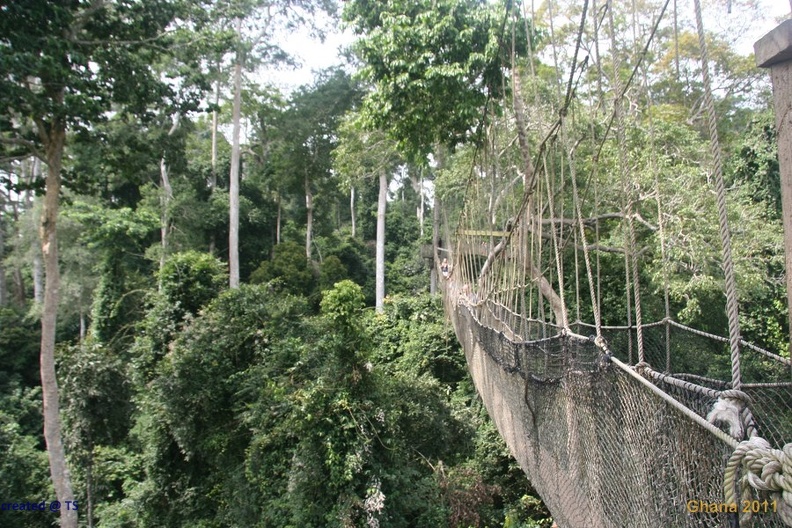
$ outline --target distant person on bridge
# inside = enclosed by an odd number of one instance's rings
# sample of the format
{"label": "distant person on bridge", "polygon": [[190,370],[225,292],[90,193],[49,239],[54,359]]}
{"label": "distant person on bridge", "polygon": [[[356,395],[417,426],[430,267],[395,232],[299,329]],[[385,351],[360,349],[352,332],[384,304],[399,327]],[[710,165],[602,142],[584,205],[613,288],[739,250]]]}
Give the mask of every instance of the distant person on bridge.
{"label": "distant person on bridge", "polygon": [[465,283],[462,288],[462,298],[465,302],[475,306],[478,304],[478,298],[477,294],[471,291],[469,284]]}
{"label": "distant person on bridge", "polygon": [[450,273],[450,266],[448,262],[447,258],[443,258],[440,268],[443,275],[446,279],[449,277]]}

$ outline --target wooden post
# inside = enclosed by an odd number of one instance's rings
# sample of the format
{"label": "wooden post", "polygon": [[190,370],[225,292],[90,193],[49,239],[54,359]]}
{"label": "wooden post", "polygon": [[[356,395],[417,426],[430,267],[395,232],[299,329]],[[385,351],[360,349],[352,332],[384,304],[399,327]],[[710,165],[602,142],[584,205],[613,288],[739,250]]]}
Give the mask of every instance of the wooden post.
{"label": "wooden post", "polygon": [[792,18],[782,23],[754,44],[756,62],[759,67],[770,69],[773,88],[774,107],[776,122],[781,188],[782,210],[784,234],[787,295],[789,313],[790,351],[792,355]]}

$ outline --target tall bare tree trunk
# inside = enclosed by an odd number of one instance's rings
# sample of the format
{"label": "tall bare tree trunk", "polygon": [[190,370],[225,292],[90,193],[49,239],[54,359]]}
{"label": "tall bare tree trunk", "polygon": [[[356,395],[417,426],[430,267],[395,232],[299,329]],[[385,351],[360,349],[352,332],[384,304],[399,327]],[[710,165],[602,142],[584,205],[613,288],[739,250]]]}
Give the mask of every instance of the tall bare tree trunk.
{"label": "tall bare tree trunk", "polygon": [[313,194],[311,189],[310,180],[306,172],[304,181],[305,189],[305,196],[307,213],[306,222],[306,243],[305,247],[307,259],[310,263],[312,255],[311,249],[312,243],[313,221],[314,212],[313,201]]}
{"label": "tall bare tree trunk", "polygon": [[[24,278],[19,264],[15,264],[11,272],[13,288],[13,301],[20,306],[25,304],[25,289]],[[20,204],[19,200],[11,200],[12,216],[12,226],[15,226],[11,235],[12,240],[19,236],[19,220],[20,216],[19,212]]]}
{"label": "tall bare tree trunk", "polygon": [[[161,187],[160,192],[161,220],[161,252],[159,268],[160,272],[163,270],[167,256],[169,245],[168,239],[171,226],[171,221],[169,208],[173,197],[173,192],[171,183],[169,177],[169,171],[164,152],[160,162]],[[178,127],[181,115],[177,114],[174,118],[172,126],[168,133],[168,137],[172,136]],[[159,287],[161,289],[162,284],[160,278]]]}
{"label": "tall bare tree trunk", "polygon": [[[2,263],[5,255],[5,246],[4,225],[2,212],[0,212],[0,308],[5,307],[8,303],[8,293],[6,273],[5,268]],[[2,210],[4,210],[4,203],[0,195],[0,206],[2,206]]]}
{"label": "tall bare tree trunk", "polygon": [[57,227],[62,159],[66,136],[65,124],[56,121],[49,127],[39,126],[40,133],[45,139],[47,166],[46,187],[40,227],[40,234],[45,271],[45,284],[41,326],[40,372],[42,387],[44,430],[44,436],[49,460],[51,476],[57,499],[62,504],[60,516],[62,528],[77,528],[77,512],[73,505],[74,498],[69,471],[66,465],[65,452],[62,440],[59,410],[59,397],[54,358],[60,279],[58,257]]}
{"label": "tall bare tree trunk", "polygon": [[93,528],[94,524],[93,519],[93,489],[94,481],[93,476],[94,450],[93,443],[89,438],[88,453],[88,459],[86,465],[86,494],[87,510],[86,512],[88,528]]}
{"label": "tall bare tree trunk", "polygon": [[19,305],[23,305],[25,302],[25,287],[24,278],[21,270],[17,265],[13,271],[14,297],[15,302]]}
{"label": "tall bare tree trunk", "polygon": [[[39,307],[43,303],[44,297],[44,268],[39,241],[31,240],[32,260],[31,262],[34,297],[34,301]],[[25,179],[31,190],[25,192],[25,204],[28,209],[33,209],[35,202],[35,192],[32,190],[34,182],[40,177],[40,162],[37,158],[33,157],[23,162],[23,170]]]}
{"label": "tall bare tree trunk", "polygon": [[276,229],[276,245],[280,244],[281,240],[281,233],[282,211],[281,196],[279,192],[277,195],[277,206]]}
{"label": "tall bare tree trunk", "polygon": [[216,82],[215,89],[214,107],[212,114],[211,147],[211,170],[210,189],[214,190],[217,184],[217,170],[218,132],[218,126],[219,118],[218,111],[220,92],[220,82],[218,78]]}
{"label": "tall bare tree trunk", "polygon": [[355,195],[356,193],[353,185],[350,190],[350,208],[352,231],[352,237],[355,238],[356,234],[356,220]]}
{"label": "tall bare tree trunk", "polygon": [[423,175],[423,169],[421,169],[418,185],[418,190],[420,197],[420,203],[419,208],[417,213],[420,227],[420,236],[423,237],[424,235],[425,206],[424,182]]}
{"label": "tall bare tree trunk", "polygon": [[[430,293],[437,294],[438,272],[438,267],[440,263],[440,243],[441,235],[440,231],[441,225],[441,200],[435,184],[434,189],[434,197],[432,223],[432,267],[430,277]],[[435,148],[435,157],[437,161],[436,174],[445,168],[445,150],[443,146],[438,144]],[[444,236],[443,241],[444,245],[448,246],[449,238]],[[444,254],[443,256],[451,259],[451,254]]]}
{"label": "tall bare tree trunk", "polygon": [[438,271],[438,262],[440,258],[439,252],[440,232],[440,199],[435,189],[435,194],[432,219],[432,264],[430,276],[430,293],[433,294],[437,293]]}
{"label": "tall bare tree trunk", "polygon": [[[220,82],[218,78],[215,84],[215,96],[214,103],[215,107],[212,113],[211,149],[211,167],[210,192],[214,191],[217,185],[217,143],[218,125],[219,117],[217,108],[219,104],[220,90]],[[210,233],[209,250],[210,254],[215,254],[216,246],[215,232]]]}
{"label": "tall bare tree trunk", "polygon": [[[160,196],[161,218],[161,251],[159,267],[160,273],[163,270],[167,256],[168,248],[168,236],[170,228],[170,216],[169,209],[173,196],[172,188],[169,177],[167,164],[164,155],[160,163],[161,183]],[[162,281],[160,277],[159,284],[160,290],[162,286]]]}
{"label": "tall bare tree trunk", "polygon": [[[240,283],[239,268],[239,189],[240,167],[240,139],[241,117],[241,99],[243,56],[243,52],[240,48],[237,52],[234,74],[234,95],[232,117],[233,124],[231,162],[229,186],[230,214],[229,237],[229,284],[231,288],[238,288]],[[237,17],[236,24],[237,35],[241,42],[242,36],[242,19]]]}
{"label": "tall bare tree trunk", "polygon": [[386,170],[381,170],[379,176],[379,189],[377,213],[376,235],[375,296],[375,309],[379,312],[383,311],[385,291],[385,219],[387,203],[387,196],[388,184]]}
{"label": "tall bare tree trunk", "polygon": [[[39,247],[33,247],[32,268],[32,274],[34,294],[34,302],[39,305],[43,304],[44,298],[44,267],[41,253]],[[34,246],[37,246],[34,241]]]}

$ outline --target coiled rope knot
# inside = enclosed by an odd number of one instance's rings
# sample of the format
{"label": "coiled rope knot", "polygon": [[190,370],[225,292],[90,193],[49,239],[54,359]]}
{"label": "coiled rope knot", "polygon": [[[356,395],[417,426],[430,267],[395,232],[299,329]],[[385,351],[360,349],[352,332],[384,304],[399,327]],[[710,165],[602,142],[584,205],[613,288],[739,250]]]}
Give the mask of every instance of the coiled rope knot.
{"label": "coiled rope knot", "polygon": [[722,391],[719,395],[718,399],[706,417],[709,422],[717,425],[718,422],[728,425],[729,429],[729,434],[737,440],[742,440],[745,436],[746,430],[750,433],[754,433],[753,417],[747,405],[751,402],[750,396],[742,391],[733,389]]}
{"label": "coiled rope knot", "polygon": [[594,338],[594,344],[600,349],[601,353],[599,358],[598,365],[600,369],[607,369],[610,365],[612,354],[607,342],[602,335],[598,335],[598,336]]}
{"label": "coiled rope knot", "polygon": [[640,372],[648,368],[651,368],[651,366],[648,362],[644,361],[639,361],[634,367],[636,371]]}
{"label": "coiled rope knot", "polygon": [[[745,504],[750,504],[753,498],[753,489],[768,495],[780,519],[788,526],[792,526],[792,443],[786,444],[782,450],[772,449],[766,440],[757,436],[740,443],[728,461],[724,475],[725,495],[726,503],[737,504],[741,513],[740,520],[741,525],[749,522],[752,516],[751,508],[741,507]],[[738,467],[742,469],[742,477],[736,481]],[[736,497],[739,486],[741,501],[737,503]]]}
{"label": "coiled rope knot", "polygon": [[601,349],[604,354],[609,354],[611,353],[606,340],[605,340],[603,336],[599,335],[599,336],[595,337],[594,342],[597,347]]}

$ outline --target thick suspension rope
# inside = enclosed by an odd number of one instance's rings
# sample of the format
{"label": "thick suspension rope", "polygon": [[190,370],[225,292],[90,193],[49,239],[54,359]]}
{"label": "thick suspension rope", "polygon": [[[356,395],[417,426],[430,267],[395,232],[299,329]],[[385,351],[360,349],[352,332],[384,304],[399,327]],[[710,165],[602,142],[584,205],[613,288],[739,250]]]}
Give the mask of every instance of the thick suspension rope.
{"label": "thick suspension rope", "polygon": [[722,244],[722,264],[725,277],[725,286],[731,355],[732,387],[739,391],[741,384],[740,359],[740,331],[738,305],[735,274],[731,248],[731,236],[728,220],[728,214],[726,204],[726,193],[723,175],[723,163],[717,129],[717,123],[714,105],[709,68],[709,62],[701,9],[700,0],[694,0],[697,29],[700,49],[702,73],[704,88],[704,104],[706,112],[710,138],[710,150],[714,164],[713,168],[715,184],[720,236]]}

